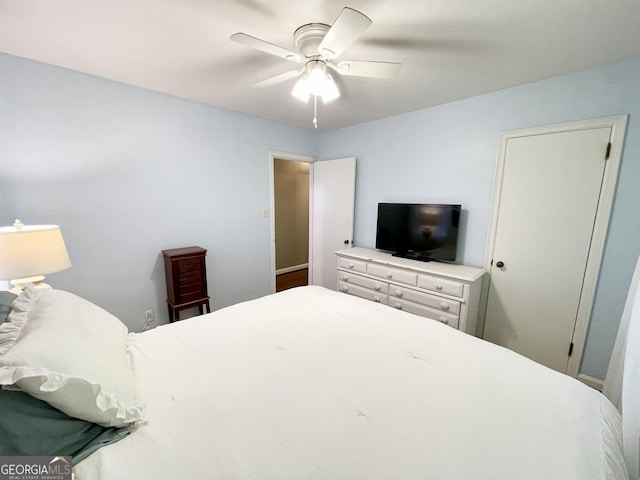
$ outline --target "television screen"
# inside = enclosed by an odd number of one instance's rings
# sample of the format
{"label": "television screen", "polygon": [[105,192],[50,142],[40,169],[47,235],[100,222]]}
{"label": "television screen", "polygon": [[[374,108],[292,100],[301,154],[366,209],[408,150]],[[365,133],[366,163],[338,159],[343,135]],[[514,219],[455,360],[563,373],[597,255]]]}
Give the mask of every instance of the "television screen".
{"label": "television screen", "polygon": [[391,251],[394,255],[426,261],[433,260],[456,261],[457,242],[461,205],[378,203],[378,209],[376,247],[381,250]]}

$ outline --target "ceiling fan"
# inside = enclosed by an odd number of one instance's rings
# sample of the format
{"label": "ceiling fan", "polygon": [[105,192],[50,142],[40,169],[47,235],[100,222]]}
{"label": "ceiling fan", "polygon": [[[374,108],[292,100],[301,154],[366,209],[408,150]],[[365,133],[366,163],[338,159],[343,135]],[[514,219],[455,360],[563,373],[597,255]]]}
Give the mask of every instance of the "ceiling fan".
{"label": "ceiling fan", "polygon": [[[312,95],[317,109],[317,98],[321,97],[325,103],[337,98],[340,94],[333,78],[327,71],[327,67],[341,75],[389,79],[394,77],[400,72],[401,63],[349,60],[337,61],[337,59],[373,22],[359,11],[345,7],[331,26],[320,23],[306,24],[296,29],[293,35],[297,52],[292,51],[243,33],[235,33],[229,38],[233,41],[302,65],[299,69],[291,70],[254,84],[258,87],[268,87],[300,76],[291,93],[306,103]],[[318,126],[314,115],[314,125]]]}

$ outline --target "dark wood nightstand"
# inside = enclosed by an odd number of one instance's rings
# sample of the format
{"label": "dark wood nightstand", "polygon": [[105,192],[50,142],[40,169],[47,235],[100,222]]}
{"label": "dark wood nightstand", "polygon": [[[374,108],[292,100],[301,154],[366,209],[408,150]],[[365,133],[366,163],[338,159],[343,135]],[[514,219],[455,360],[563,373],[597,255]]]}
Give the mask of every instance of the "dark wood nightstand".
{"label": "dark wood nightstand", "polygon": [[210,313],[210,297],[208,296],[205,258],[207,250],[197,246],[165,250],[161,251],[164,257],[167,292],[167,299],[170,322],[179,320],[179,311],[198,306],[200,314],[204,314],[204,306]]}

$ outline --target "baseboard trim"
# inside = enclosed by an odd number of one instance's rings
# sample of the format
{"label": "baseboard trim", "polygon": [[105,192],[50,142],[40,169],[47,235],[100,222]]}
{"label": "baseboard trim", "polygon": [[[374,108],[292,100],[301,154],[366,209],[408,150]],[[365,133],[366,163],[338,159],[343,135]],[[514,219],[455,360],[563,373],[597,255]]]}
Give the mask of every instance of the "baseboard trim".
{"label": "baseboard trim", "polygon": [[587,375],[581,374],[577,375],[577,379],[589,386],[597,390],[602,392],[604,384],[604,382],[603,381]]}
{"label": "baseboard trim", "polygon": [[307,268],[308,268],[309,264],[305,263],[306,264],[295,265],[297,266],[288,267],[276,270],[276,275],[285,274],[285,273],[289,273]]}

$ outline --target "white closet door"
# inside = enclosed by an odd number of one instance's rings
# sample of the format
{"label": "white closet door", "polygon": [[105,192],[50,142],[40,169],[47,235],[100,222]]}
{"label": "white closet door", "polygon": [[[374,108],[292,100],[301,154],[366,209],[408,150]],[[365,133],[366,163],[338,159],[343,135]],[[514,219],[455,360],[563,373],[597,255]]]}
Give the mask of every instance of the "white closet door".
{"label": "white closet door", "polygon": [[311,276],[312,284],[326,287],[333,290],[337,289],[337,258],[334,252],[352,245],[354,216],[356,159],[352,157],[340,159],[321,161],[313,163],[313,192],[311,210],[312,225],[311,262],[312,267]]}
{"label": "white closet door", "polygon": [[492,255],[491,282],[488,294],[484,338],[513,350],[561,372],[566,372],[583,284],[605,168],[605,155],[611,134],[611,127],[605,127],[510,138],[507,142]]}

